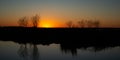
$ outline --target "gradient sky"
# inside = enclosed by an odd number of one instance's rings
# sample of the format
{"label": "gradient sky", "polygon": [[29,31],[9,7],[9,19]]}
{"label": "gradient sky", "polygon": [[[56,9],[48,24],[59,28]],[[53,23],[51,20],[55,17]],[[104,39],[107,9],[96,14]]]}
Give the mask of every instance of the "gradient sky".
{"label": "gradient sky", "polygon": [[0,0],[0,25],[3,26],[13,26],[17,25],[17,23],[18,19],[24,16],[28,16],[26,17],[30,18],[36,14],[40,15],[41,16],[41,20],[51,20],[62,21],[63,23],[69,20],[78,21],[76,20],[87,19],[96,19],[100,20],[102,28],[103,27],[120,27],[120,0]]}

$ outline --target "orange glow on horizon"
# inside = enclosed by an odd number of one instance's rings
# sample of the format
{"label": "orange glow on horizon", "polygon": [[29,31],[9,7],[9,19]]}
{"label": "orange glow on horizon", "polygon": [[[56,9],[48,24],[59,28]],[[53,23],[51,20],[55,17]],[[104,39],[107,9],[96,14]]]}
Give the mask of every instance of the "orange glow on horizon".
{"label": "orange glow on horizon", "polygon": [[55,20],[41,20],[39,24],[39,27],[44,28],[54,28],[65,27],[62,23]]}

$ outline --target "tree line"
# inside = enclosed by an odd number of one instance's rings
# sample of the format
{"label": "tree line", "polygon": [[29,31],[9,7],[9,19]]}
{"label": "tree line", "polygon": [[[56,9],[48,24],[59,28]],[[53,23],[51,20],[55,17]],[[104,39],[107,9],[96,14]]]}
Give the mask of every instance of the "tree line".
{"label": "tree line", "polygon": [[66,22],[67,27],[72,28],[99,28],[100,26],[100,21],[98,20],[80,20],[74,23],[73,21],[70,21]]}
{"label": "tree line", "polygon": [[[22,27],[28,27],[28,23],[29,25],[28,21],[29,22],[27,17],[23,17],[19,19],[18,22],[19,26]],[[36,15],[31,18],[31,20],[32,26],[36,28],[36,26],[37,28],[40,20],[40,16],[36,14]]]}
{"label": "tree line", "polygon": [[[98,20],[80,20],[74,23],[73,21],[70,21],[66,22],[67,27],[70,28],[99,28],[100,26],[100,21]],[[32,17],[30,22],[32,23],[32,26],[37,28],[40,21],[40,16],[36,14],[36,15]],[[28,21],[29,22],[27,17],[23,17],[19,19],[18,22],[19,26],[22,27],[28,27],[28,23],[29,25]]]}

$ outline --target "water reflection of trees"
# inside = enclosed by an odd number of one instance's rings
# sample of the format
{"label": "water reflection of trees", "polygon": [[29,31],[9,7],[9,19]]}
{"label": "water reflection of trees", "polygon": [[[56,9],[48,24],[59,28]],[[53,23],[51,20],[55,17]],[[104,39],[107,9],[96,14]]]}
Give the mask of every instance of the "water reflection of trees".
{"label": "water reflection of trees", "polygon": [[23,58],[24,60],[28,60],[28,49],[26,44],[21,44],[19,49],[18,52],[19,56]]}
{"label": "water reflection of trees", "polygon": [[113,39],[109,40],[111,39],[107,40],[95,40],[97,39],[89,40],[86,39],[82,40],[53,40],[55,39],[51,40],[47,39],[49,40],[12,40],[15,42],[20,44],[20,49],[18,51],[19,56],[25,59],[26,60],[28,59],[29,60],[29,57],[34,60],[38,60],[39,58],[39,52],[37,46],[37,45],[41,44],[39,45],[47,45],[48,46],[53,43],[58,44],[60,44],[61,53],[62,52],[66,54],[70,53],[71,54],[74,56],[78,55],[77,54],[78,49],[81,50],[94,52],[98,52],[102,51],[107,50],[110,48],[113,48],[117,46],[120,46],[120,41],[118,40]]}
{"label": "water reflection of trees", "polygon": [[38,50],[37,45],[33,45],[33,49],[31,50],[33,50],[32,55],[32,59],[35,60],[39,60],[39,54]]}
{"label": "water reflection of trees", "polygon": [[99,52],[104,51],[108,49],[113,48],[119,46],[120,46],[120,44],[118,43],[108,43],[104,44],[100,43],[93,43],[95,44],[91,43],[90,44],[82,43],[77,44],[79,43],[73,44],[68,44],[70,43],[67,44],[62,44],[64,43],[60,44],[61,48],[60,46],[62,52],[67,53],[65,54],[70,53],[74,56],[78,55],[77,54],[77,50],[79,49],[80,50],[94,52]]}
{"label": "water reflection of trees", "polygon": [[61,44],[60,47],[62,52],[66,54],[69,53],[70,53],[74,56],[78,55],[77,54],[77,49],[76,48],[66,44],[67,45]]}
{"label": "water reflection of trees", "polygon": [[[75,56],[77,55],[77,51],[78,49],[81,50],[95,52],[99,52],[105,50],[109,48],[113,48],[117,46],[120,46],[119,42],[115,41],[117,42],[113,41],[115,42],[105,42],[107,41],[101,42],[86,42],[88,43],[84,42],[71,42],[73,43],[69,42],[70,43],[66,42],[62,41],[62,42],[57,43],[60,44],[61,53],[62,52],[66,54],[67,54],[71,53],[74,57]],[[30,45],[29,46],[26,44],[20,44],[20,47],[19,52],[18,50],[20,56],[26,60],[30,58],[29,57],[33,60],[38,60],[39,58],[39,52],[37,46],[38,44],[45,45],[49,46],[49,45],[53,43],[52,41],[51,43],[49,42],[45,42],[47,43],[43,42],[45,43],[41,42],[36,41],[38,42],[33,41],[35,42],[29,43]],[[55,43],[57,44],[55,41],[53,42]]]}
{"label": "water reflection of trees", "polygon": [[31,60],[29,59],[35,60],[39,60],[39,52],[36,44],[30,44],[29,46],[26,44],[20,44],[20,47],[18,51],[19,56],[23,58],[25,60]]}

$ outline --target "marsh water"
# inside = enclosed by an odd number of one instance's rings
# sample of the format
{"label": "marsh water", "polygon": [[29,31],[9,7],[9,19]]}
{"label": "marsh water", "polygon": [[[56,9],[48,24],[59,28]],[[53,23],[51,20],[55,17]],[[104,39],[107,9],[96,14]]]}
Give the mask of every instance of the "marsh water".
{"label": "marsh water", "polygon": [[92,47],[83,48],[85,47],[79,48],[64,48],[67,46],[63,46],[60,44],[53,43],[49,44],[22,44],[10,41],[0,41],[0,60],[120,60],[120,46],[116,46],[106,47],[102,49],[100,48],[95,49],[95,48],[91,46]]}

